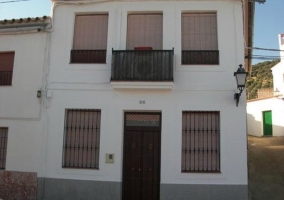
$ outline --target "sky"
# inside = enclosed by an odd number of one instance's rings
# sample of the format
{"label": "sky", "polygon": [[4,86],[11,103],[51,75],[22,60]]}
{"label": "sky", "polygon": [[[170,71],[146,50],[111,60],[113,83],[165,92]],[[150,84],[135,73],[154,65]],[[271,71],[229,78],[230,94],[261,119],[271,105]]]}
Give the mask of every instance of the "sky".
{"label": "sky", "polygon": [[[284,5],[284,0],[265,0],[267,1],[263,4],[256,3],[255,9],[254,32],[254,42],[253,46],[256,47],[271,49],[279,49],[278,34],[284,33],[284,11],[283,13]],[[260,57],[256,55],[261,55],[265,57],[272,56],[276,56],[276,58],[279,58],[279,52],[275,51],[264,51],[254,50],[253,53],[254,57]],[[261,59],[254,59],[253,64],[264,61]]]}
{"label": "sky", "polygon": [[[284,5],[284,0],[268,0],[263,4],[255,3],[254,37],[254,47],[269,49],[279,49],[278,34],[284,33],[284,15],[283,11]],[[27,0],[23,1],[19,0],[0,0],[0,20],[7,19],[33,17],[49,16],[51,8],[51,0]],[[264,51],[254,50],[253,52],[254,58],[259,57],[263,57],[260,59],[253,59],[253,64],[255,64],[271,58],[271,57],[276,59],[279,58],[279,51]]]}
{"label": "sky", "polygon": [[[7,19],[13,19],[32,17],[41,17],[45,15],[48,16],[50,15],[51,5],[51,1],[49,0],[27,0],[23,1],[19,0],[0,0],[0,20]],[[5,2],[7,3],[2,3]]]}

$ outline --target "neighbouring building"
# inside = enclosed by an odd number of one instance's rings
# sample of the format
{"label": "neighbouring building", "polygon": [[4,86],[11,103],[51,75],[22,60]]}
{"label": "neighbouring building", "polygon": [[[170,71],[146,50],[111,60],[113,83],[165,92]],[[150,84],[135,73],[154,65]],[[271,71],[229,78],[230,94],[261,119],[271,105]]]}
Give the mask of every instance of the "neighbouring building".
{"label": "neighbouring building", "polygon": [[[44,123],[42,122],[43,106],[42,102],[43,100],[41,91],[44,91],[44,79],[46,76],[45,68],[46,52],[48,34],[45,30],[50,26],[50,17],[42,17],[38,18],[31,18],[4,20],[0,20],[0,199],[16,199],[11,196],[18,191],[22,191],[25,186],[21,187],[17,184],[24,181],[26,186],[31,184],[33,190],[37,180],[36,172],[40,174],[43,168],[42,164],[43,156],[42,151],[44,146],[43,141],[43,129]],[[36,196],[36,191],[29,191],[28,197],[32,197]],[[20,173],[6,174],[1,170],[13,171],[12,172],[18,171]],[[8,177],[18,177],[18,182]],[[9,192],[6,186],[10,188]]]}
{"label": "neighbouring building", "polygon": [[[250,71],[250,60],[244,60],[245,56],[251,55],[251,50],[246,49],[244,43],[251,46],[254,9],[254,3],[249,1],[225,0],[196,1],[192,0],[175,1],[161,0],[140,1],[136,0],[128,1],[117,0],[109,1],[94,0],[86,2],[69,0],[63,1],[54,0],[53,4],[50,28],[40,32],[23,35],[0,35],[2,53],[15,52],[14,71],[13,83],[23,83],[9,87],[0,87],[0,92],[7,92],[0,100],[0,125],[8,134],[6,165],[6,171],[35,172],[38,180],[37,191],[39,200],[84,199],[141,200],[230,199],[243,200],[248,198],[246,110],[245,94],[242,95],[237,108],[234,95],[237,86],[233,74],[240,64],[244,64],[247,71]],[[30,44],[33,39],[32,47],[13,43],[15,47],[10,44],[12,40],[8,37],[16,37],[20,42]],[[36,67],[28,62],[37,62]],[[7,45],[2,47],[2,39]],[[17,54],[18,48],[24,52]],[[11,94],[14,89],[20,92]],[[2,98],[7,98],[4,105]],[[8,109],[2,114],[2,109]]]}
{"label": "neighbouring building", "polygon": [[248,134],[256,136],[284,136],[284,96],[283,98],[284,90],[284,52],[283,54],[284,46],[284,34],[279,34],[278,37],[279,41],[280,53],[280,57],[281,59],[279,63],[272,68],[273,82],[273,92],[265,96],[261,96],[257,99],[253,100],[249,100],[247,103],[247,108],[248,130]]}

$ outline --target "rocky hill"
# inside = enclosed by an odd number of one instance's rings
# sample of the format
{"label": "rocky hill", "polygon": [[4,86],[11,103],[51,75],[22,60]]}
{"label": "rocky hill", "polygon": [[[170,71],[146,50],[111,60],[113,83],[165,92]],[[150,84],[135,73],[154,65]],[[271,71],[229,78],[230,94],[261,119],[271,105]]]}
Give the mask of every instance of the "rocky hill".
{"label": "rocky hill", "polygon": [[271,61],[268,61],[262,62],[252,66],[251,76],[248,76],[247,79],[246,83],[247,99],[256,99],[257,97],[257,93],[258,89],[267,88],[272,88],[273,86],[273,79],[271,69],[274,66],[281,61],[279,60],[275,60]]}

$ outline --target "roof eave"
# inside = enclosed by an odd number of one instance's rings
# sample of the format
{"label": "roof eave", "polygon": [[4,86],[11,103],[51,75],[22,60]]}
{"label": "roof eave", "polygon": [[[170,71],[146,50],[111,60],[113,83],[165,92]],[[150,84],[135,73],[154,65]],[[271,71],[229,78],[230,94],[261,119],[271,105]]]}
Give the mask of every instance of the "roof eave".
{"label": "roof eave", "polygon": [[255,2],[251,2],[248,0],[247,1],[246,9],[247,8],[245,15],[246,16],[245,19],[245,27],[247,27],[247,30],[244,32],[246,33],[245,37],[246,42],[244,43],[246,44],[245,51],[245,56],[246,62],[245,60],[246,66],[245,64],[246,70],[247,72],[251,73],[252,58],[252,54],[253,50],[252,49],[253,45],[254,31],[254,22],[255,6]]}

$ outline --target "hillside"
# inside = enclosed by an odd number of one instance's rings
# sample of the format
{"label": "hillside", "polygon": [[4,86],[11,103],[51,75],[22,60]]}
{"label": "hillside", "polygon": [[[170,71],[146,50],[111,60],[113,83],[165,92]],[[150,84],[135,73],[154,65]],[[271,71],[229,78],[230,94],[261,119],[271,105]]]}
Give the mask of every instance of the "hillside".
{"label": "hillside", "polygon": [[271,69],[274,66],[281,61],[279,60],[274,60],[272,61],[268,61],[262,62],[252,66],[251,76],[248,76],[247,79],[246,83],[247,95],[247,99],[253,99],[257,98],[257,93],[258,89],[265,88],[272,88],[273,86],[273,79]]}

